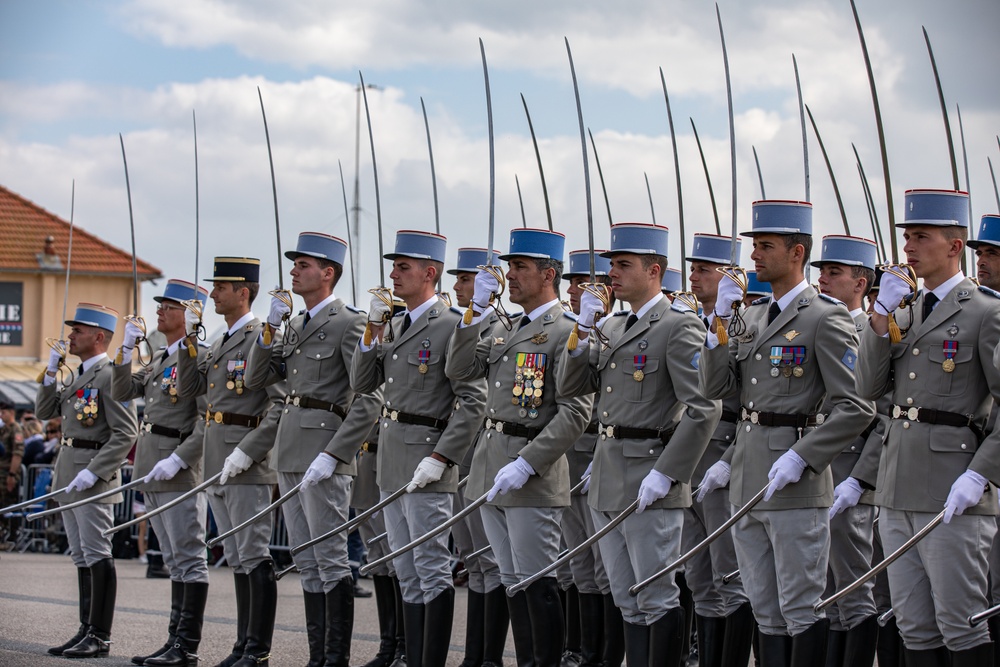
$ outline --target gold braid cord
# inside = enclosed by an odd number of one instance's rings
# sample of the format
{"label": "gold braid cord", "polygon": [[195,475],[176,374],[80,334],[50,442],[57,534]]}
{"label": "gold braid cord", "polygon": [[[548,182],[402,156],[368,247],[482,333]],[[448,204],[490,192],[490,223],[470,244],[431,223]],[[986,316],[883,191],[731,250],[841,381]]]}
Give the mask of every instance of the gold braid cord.
{"label": "gold braid cord", "polygon": [[[152,355],[144,361],[141,354],[140,343],[146,341],[146,325],[143,318],[135,315],[132,315],[125,318],[126,322],[130,322],[142,330],[142,335],[135,340],[135,353],[141,366],[145,367],[149,366],[152,360]],[[115,365],[121,365],[123,362],[123,351],[120,345],[115,360]]]}
{"label": "gold braid cord", "polygon": [[[510,331],[513,326],[510,316],[504,308],[499,298],[505,291],[506,285],[505,277],[501,267],[497,265],[480,265],[476,269],[488,271],[496,280],[499,285],[498,292],[491,294],[487,305],[493,305],[499,317],[507,330]],[[473,308],[474,304],[470,301],[469,306],[463,316],[463,324],[467,326],[471,324],[475,314]]]}
{"label": "gold braid cord", "polygon": [[[902,264],[889,264],[878,267],[885,273],[889,273],[899,278],[908,284],[915,295],[917,287],[917,278],[913,267],[908,264]],[[909,329],[903,330],[898,324],[895,317],[894,310],[901,308],[912,308],[913,301],[905,298],[887,314],[889,337],[891,344],[899,343]]]}
{"label": "gold braid cord", "polygon": [[[52,337],[47,337],[45,340],[46,344],[53,350],[59,352],[60,358],[57,368],[57,376],[59,376],[65,367],[65,361],[67,354],[66,346],[64,342]],[[48,368],[44,368],[37,377],[37,383],[42,383]],[[61,383],[62,383],[61,378],[59,378]]]}
{"label": "gold braid cord", "polygon": [[183,343],[188,353],[190,358],[197,358],[197,346],[191,339],[192,336],[203,340],[205,335],[205,331],[201,322],[203,314],[203,305],[201,301],[196,299],[182,301],[181,303],[185,308],[193,312],[197,315],[198,321],[195,331],[188,335],[183,339]]}
{"label": "gold braid cord", "polygon": [[722,318],[716,316],[715,323],[715,331],[720,345],[727,345],[730,335],[739,336],[746,332],[746,324],[740,313],[740,307],[746,295],[748,284],[747,270],[737,266],[716,267],[717,271],[730,278],[742,291],[742,297],[740,301],[734,301],[730,306],[732,313],[731,321],[728,328],[724,323]]}
{"label": "gold braid cord", "polygon": [[[363,342],[366,347],[370,346],[374,338],[372,326],[374,324],[383,326],[388,323],[392,315],[394,305],[392,293],[388,288],[382,287],[368,289],[369,293],[379,298],[388,308],[387,312],[383,314],[380,320],[376,321],[368,320],[363,337]],[[392,338],[391,329],[384,338],[387,342],[391,342]]]}
{"label": "gold braid cord", "polygon": [[[286,321],[290,316],[291,309],[293,308],[293,302],[290,290],[271,290],[269,295],[280,299],[289,309],[289,313],[282,318],[282,322]],[[270,323],[265,322],[265,326],[262,336],[264,345],[270,346],[273,339],[273,333],[275,329]]]}
{"label": "gold braid cord", "polygon": [[[603,306],[603,311],[597,314],[591,331],[598,339],[602,345],[608,345],[609,341],[597,326],[597,322],[610,311],[610,292],[607,285],[600,283],[581,283],[579,286],[580,289],[600,299]],[[579,323],[576,323],[567,341],[567,349],[572,352],[577,349],[579,342]]]}

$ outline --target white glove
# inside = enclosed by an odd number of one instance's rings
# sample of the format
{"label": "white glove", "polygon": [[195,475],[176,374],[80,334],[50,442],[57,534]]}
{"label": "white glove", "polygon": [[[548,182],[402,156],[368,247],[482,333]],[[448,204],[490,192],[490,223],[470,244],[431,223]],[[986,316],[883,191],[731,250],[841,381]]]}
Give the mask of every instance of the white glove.
{"label": "white glove", "polygon": [[584,473],[581,477],[584,482],[582,489],[582,494],[588,494],[592,479],[591,474],[592,474],[593,460],[588,465]]}
{"label": "white glove", "polygon": [[301,488],[305,489],[331,477],[335,470],[337,465],[337,461],[334,457],[323,452],[320,452],[311,464],[303,476]]}
{"label": "white glove", "polygon": [[144,336],[144,331],[130,320],[126,320],[124,332],[124,336],[122,345],[126,348],[134,348],[136,341],[140,338]]}
{"label": "white glove", "polygon": [[799,481],[808,464],[793,450],[788,450],[778,458],[769,471],[768,476],[770,483],[763,499],[765,502],[769,501],[775,492],[779,491],[789,484]]}
{"label": "white glove", "polygon": [[844,511],[857,505],[863,492],[859,482],[854,477],[849,477],[836,486],[834,490],[834,502],[830,509],[829,514],[830,519]]}
{"label": "white glove", "polygon": [[95,474],[88,469],[84,468],[74,478],[66,488],[67,493],[76,492],[81,492],[91,488],[97,482],[98,478]]}
{"label": "white glove", "polygon": [[502,467],[497,473],[494,479],[494,484],[488,493],[487,498],[487,502],[491,502],[498,494],[503,495],[512,490],[516,490],[522,488],[531,475],[535,474],[534,470],[526,460],[519,456],[516,460]]}
{"label": "white glove", "polygon": [[603,312],[605,308],[604,304],[599,298],[588,291],[584,291],[581,296],[580,303],[580,313],[577,322],[580,330],[589,332],[596,323],[599,314]]}
{"label": "white glove", "polygon": [[389,306],[377,295],[372,295],[369,306],[368,321],[374,323],[382,324],[387,320],[391,310]]}
{"label": "white glove", "polygon": [[224,460],[222,475],[220,479],[220,484],[225,484],[229,478],[234,477],[246,470],[253,464],[253,459],[237,448]]}
{"label": "white glove", "polygon": [[188,336],[196,333],[201,323],[201,320],[198,314],[192,308],[185,308],[185,332]]}
{"label": "white glove", "polygon": [[47,367],[47,371],[53,373],[57,372],[60,361],[64,361],[64,353],[66,349],[66,345],[64,341],[60,341],[59,344],[60,349],[51,349]]}
{"label": "white glove", "polygon": [[427,456],[422,459],[415,470],[413,477],[407,486],[407,493],[413,492],[417,488],[422,488],[429,483],[433,483],[440,480],[447,467],[446,463],[437,460],[430,456]]}
{"label": "white glove", "polygon": [[708,469],[698,487],[698,492],[696,498],[697,502],[702,502],[705,496],[711,492],[725,487],[729,484],[731,475],[731,465],[723,460],[719,460]]}
{"label": "white glove", "polygon": [[176,453],[172,453],[168,458],[158,461],[144,479],[145,483],[171,480],[180,470],[188,467],[180,457]]}
{"label": "white glove", "polygon": [[672,485],[672,480],[654,469],[649,472],[640,484],[638,495],[639,502],[636,513],[641,513],[651,504],[667,496]]}
{"label": "white glove", "polygon": [[897,308],[898,308],[903,298],[912,292],[912,287],[905,281],[893,273],[885,272],[882,275],[874,308],[875,312],[886,317]]}
{"label": "white glove", "polygon": [[474,283],[474,290],[472,302],[476,310],[481,313],[485,311],[492,295],[498,293],[500,289],[499,283],[495,276],[492,272],[483,269],[478,271]]}
{"label": "white glove", "polygon": [[[272,296],[267,322],[274,329],[280,328],[281,324],[286,317],[290,315],[290,306],[277,296]],[[276,285],[275,290],[280,289]]]}
{"label": "white glove", "polygon": [[944,523],[950,523],[953,516],[963,514],[965,510],[976,505],[981,499],[988,484],[987,478],[972,470],[967,470],[953,483],[945,505]]}
{"label": "white glove", "polygon": [[743,289],[726,273],[719,280],[714,312],[716,317],[727,318],[732,317],[732,304],[735,302],[742,302],[745,296]]}

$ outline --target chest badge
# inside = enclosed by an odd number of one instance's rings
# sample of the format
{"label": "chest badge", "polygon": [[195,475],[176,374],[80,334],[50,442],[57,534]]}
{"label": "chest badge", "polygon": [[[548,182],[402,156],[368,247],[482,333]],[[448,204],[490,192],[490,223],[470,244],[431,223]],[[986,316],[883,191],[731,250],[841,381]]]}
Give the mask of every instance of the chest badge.
{"label": "chest badge", "polygon": [[945,359],[942,363],[942,370],[946,373],[951,373],[955,370],[956,366],[954,358],[958,351],[959,343],[957,340],[945,340],[942,344],[943,351]]}
{"label": "chest badge", "polygon": [[531,342],[537,345],[541,345],[548,341],[548,337],[547,333],[537,333],[530,338]]}
{"label": "chest badge", "polygon": [[783,337],[790,342],[794,340],[798,336],[801,334],[793,329],[784,334],[783,333]]}

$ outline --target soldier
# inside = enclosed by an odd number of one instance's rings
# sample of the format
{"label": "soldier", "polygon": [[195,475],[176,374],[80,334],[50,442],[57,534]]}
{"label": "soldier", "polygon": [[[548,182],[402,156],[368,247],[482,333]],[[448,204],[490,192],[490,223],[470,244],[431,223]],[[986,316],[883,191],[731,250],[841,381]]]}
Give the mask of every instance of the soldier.
{"label": "soldier", "polygon": [[[503,653],[509,626],[509,616],[505,591],[501,585],[499,568],[491,548],[470,559],[468,555],[489,546],[480,512],[473,512],[452,528],[452,536],[469,575],[468,582],[465,655],[461,667],[503,667]],[[454,290],[458,307],[463,310],[467,309],[473,296],[475,278],[479,267],[490,261],[485,248],[458,248],[456,267],[446,272],[455,276]],[[469,448],[459,467],[459,478],[468,477],[475,450],[474,446]],[[488,337],[498,318],[493,313],[480,322],[481,335]],[[455,493],[453,512],[461,512],[468,503],[463,493]],[[494,249],[493,257],[500,254]]]}
{"label": "soldier", "polygon": [[[167,344],[145,369],[133,374],[131,368],[135,343],[144,334],[132,321],[127,321],[121,351],[121,361],[113,366],[112,399],[125,402],[142,397],[145,406],[135,453],[133,479],[146,477],[142,489],[147,511],[153,510],[189,491],[200,482],[204,440],[204,399],[180,399],[177,389],[177,354],[190,354],[182,344],[185,334],[185,301],[194,300],[204,306],[208,293],[206,289],[182,280],[169,280],[162,296],[157,296],[157,330],[164,334]],[[151,517],[150,521],[157,537],[171,581],[171,601],[167,643],[150,655],[132,657],[133,664],[161,667],[196,667],[209,582],[206,558],[205,529],[207,502],[204,494],[196,494],[169,510]],[[204,357],[205,349],[198,349],[199,354]]]}
{"label": "soldier", "polygon": [[[120,486],[120,465],[138,436],[134,403],[111,400],[112,372],[107,352],[117,324],[118,312],[100,305],[79,303],[73,318],[64,323],[70,326],[68,353],[78,356],[82,362],[65,384],[57,383],[56,375],[66,347],[63,341],[51,352],[45,376],[36,396],[36,413],[40,419],[62,418],[62,449],[56,461],[53,488],[68,487],[62,502],[71,503]],[[114,526],[113,505],[123,501],[122,494],[117,494],[62,513],[73,562],[77,568],[81,625],[75,636],[62,645],[48,649],[49,654],[77,658],[108,656],[116,596],[117,580],[110,539],[102,534]]]}
{"label": "soldier", "polygon": [[[18,490],[21,479],[21,467],[24,454],[24,439],[22,429],[16,418],[16,413],[14,405],[6,401],[0,401],[0,467],[0,506],[5,506],[16,503],[18,499]],[[5,521],[0,527],[0,550],[4,550],[7,546],[7,537],[13,537],[9,522]]]}
{"label": "soldier", "polygon": [[[986,607],[988,549],[996,531],[997,497],[990,480],[1000,480],[997,458],[1000,432],[982,438],[991,398],[1000,400],[1000,375],[993,356],[1000,338],[1000,294],[988,288],[979,288],[959,271],[968,227],[968,195],[962,191],[910,190],[905,194],[904,253],[923,286],[905,309],[899,306],[913,288],[893,271],[884,273],[874,314],[863,333],[857,379],[859,392],[873,399],[891,390],[893,404],[879,469],[876,501],[881,508],[879,529],[886,552],[896,550],[944,509],[944,521],[889,567],[889,587],[908,665],[992,665],[994,649],[986,626],[970,627],[967,616]],[[901,329],[892,331],[890,314]]]}
{"label": "soldier", "polygon": [[[465,496],[475,499],[488,492],[488,503],[481,508],[485,529],[501,572],[501,582],[507,587],[555,562],[559,551],[561,511],[570,503],[568,466],[564,453],[584,433],[592,402],[592,397],[567,398],[559,394],[554,383],[560,355],[573,328],[574,317],[564,312],[558,298],[565,239],[560,233],[526,228],[511,230],[509,253],[500,257],[510,265],[506,275],[510,300],[526,311],[519,321],[498,323],[487,337],[480,337],[480,321],[489,313],[492,295],[501,293],[499,282],[491,270],[481,270],[475,278],[471,325],[461,324],[450,342],[446,372],[453,379],[488,378],[485,431],[480,434]],[[562,654],[564,627],[556,577],[546,577],[507,600],[518,663],[549,667],[558,665]]]}
{"label": "soldier", "polygon": [[628,589],[680,555],[683,508],[691,504],[689,480],[719,419],[720,404],[706,399],[698,392],[698,364],[703,328],[696,314],[681,303],[673,305],[660,292],[667,261],[668,233],[666,227],[637,223],[621,223],[611,227],[611,249],[601,255],[612,259],[609,275],[616,296],[629,304],[631,310],[618,312],[603,325],[608,347],[592,342],[592,330],[603,305],[593,293],[583,293],[579,321],[580,343],[575,350],[563,350],[558,381],[559,391],[568,396],[585,396],[599,391],[600,437],[595,453],[588,499],[596,527],[600,531],[638,497],[638,509],[599,542],[616,604],[621,608],[625,624],[626,655],[629,666],[677,665],[681,657],[685,620],[675,579],[664,577],[633,598]]}
{"label": "soldier", "polygon": [[[394,263],[390,277],[394,296],[405,301],[406,309],[391,319],[391,337],[387,334],[382,316],[390,309],[377,295],[371,299],[369,326],[371,345],[359,339],[359,352],[352,361],[351,384],[357,392],[371,392],[384,384],[384,404],[379,436],[378,481],[383,499],[405,485],[408,493],[384,509],[390,550],[396,550],[451,518],[458,477],[456,462],[462,461],[482,421],[486,391],[484,379],[450,380],[445,374],[448,343],[461,318],[461,311],[452,309],[434,292],[445,258],[446,238],[427,232],[406,230],[397,232],[394,252],[384,255]],[[403,598],[403,616],[407,664],[411,667],[445,667],[455,604],[447,533],[443,533],[393,560]]]}
{"label": "soldier", "polygon": [[682,288],[682,277],[679,269],[668,267],[663,274],[661,284],[661,291],[671,299],[674,292],[679,292]]}
{"label": "soldier", "polygon": [[[733,303],[743,300],[743,292],[728,275],[721,280],[701,363],[701,387],[708,397],[724,398],[738,390],[742,404],[735,442],[722,460],[710,467],[701,485],[709,492],[731,481],[730,494],[733,506],[742,507],[767,484],[764,502],[735,524],[733,536],[744,585],[759,626],[759,661],[766,667],[788,664],[813,666],[825,658],[828,621],[813,610],[825,588],[829,546],[829,507],[834,499],[830,461],[872,421],[873,405],[858,398],[854,385],[853,368],[857,358],[857,334],[847,309],[834,299],[818,294],[803,278],[812,244],[812,204],[786,201],[760,201],[753,204],[753,229],[742,234],[754,239],[752,258],[760,281],[771,283],[772,299],[759,299],[742,314],[746,331],[730,337],[728,345],[719,344],[715,324],[720,318],[727,329]],[[827,398],[833,406],[829,416],[819,417],[821,407]]]}
{"label": "soldier", "polygon": [[[350,492],[357,453],[375,420],[379,395],[356,397],[349,384],[350,361],[364,327],[364,314],[335,296],[334,290],[342,275],[347,243],[339,238],[315,232],[300,233],[296,249],[284,254],[293,261],[291,290],[303,298],[307,310],[291,319],[282,340],[266,345],[262,332],[255,337],[256,344],[249,348],[247,386],[255,390],[284,379],[286,391],[271,466],[278,474],[279,491],[284,494],[301,482],[301,491],[289,499],[284,508],[290,543],[298,545],[338,527],[349,521]],[[299,571],[303,591],[311,664],[335,667],[348,665],[354,621],[354,583],[347,552],[348,532],[343,532],[293,556]],[[288,303],[273,295],[267,324],[276,330],[290,313]]]}
{"label": "soldier", "polygon": [[[277,386],[267,392],[249,389],[246,384],[249,354],[264,325],[252,313],[251,306],[259,290],[259,259],[237,257],[216,257],[214,262],[212,298],[216,312],[224,317],[228,328],[223,337],[215,341],[205,355],[192,355],[193,340],[200,325],[198,314],[188,308],[185,312],[187,334],[186,349],[177,355],[177,388],[180,399],[206,396],[204,448],[204,476],[209,477],[222,473],[219,483],[208,490],[208,499],[218,530],[222,533],[254,516],[270,504],[275,475],[266,462],[274,441],[283,393]],[[237,640],[230,655],[220,663],[221,667],[247,667],[267,664],[273,631],[277,597],[275,575],[269,549],[271,522],[269,517],[226,539],[223,544],[226,561],[233,570],[237,605]]]}
{"label": "soldier", "polygon": [[[877,415],[858,438],[847,442],[831,464],[834,485],[834,503],[830,511],[829,594],[842,589],[869,570],[873,557],[874,493],[884,427]],[[839,300],[847,307],[858,333],[863,330],[868,318],[864,308],[864,299],[874,281],[877,253],[874,241],[852,236],[830,235],[823,238],[820,260],[810,263],[820,270],[818,282],[821,293]],[[872,580],[850,595],[838,601],[830,618],[827,658],[827,667],[872,667],[879,632]],[[828,414],[832,406],[826,404],[821,413]]]}
{"label": "soldier", "polygon": [[[725,533],[686,564],[685,577],[692,591],[698,636],[698,657],[702,667],[747,664],[754,628],[752,611],[741,580],[737,579],[723,584],[722,577],[739,569],[731,533]],[[731,238],[709,234],[695,233],[693,237],[692,251],[686,259],[690,264],[689,286],[706,314],[715,310],[718,286],[722,273],[716,269],[730,264]],[[682,548],[685,553],[699,543],[731,517],[732,511],[728,488],[723,488],[714,493],[700,492],[692,506],[685,511]],[[723,400],[720,420],[694,473],[693,479],[702,480],[709,467],[719,461],[735,440],[736,424],[739,420],[739,397],[734,393]],[[737,239],[737,258],[741,249],[741,240]],[[703,316],[704,327],[708,327],[708,319]]]}

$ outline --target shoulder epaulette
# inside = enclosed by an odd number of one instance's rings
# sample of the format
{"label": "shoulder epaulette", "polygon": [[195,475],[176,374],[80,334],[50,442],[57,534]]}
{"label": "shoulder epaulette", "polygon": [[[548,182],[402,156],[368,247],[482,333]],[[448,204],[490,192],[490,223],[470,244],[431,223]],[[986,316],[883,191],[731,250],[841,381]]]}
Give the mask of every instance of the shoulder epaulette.
{"label": "shoulder epaulette", "polygon": [[354,306],[349,304],[345,304],[345,307],[352,312],[356,313],[363,314],[366,312]]}
{"label": "shoulder epaulette", "polygon": [[573,313],[568,311],[564,311],[563,316],[569,319],[574,322],[578,321],[578,317],[577,315]]}
{"label": "shoulder epaulette", "polygon": [[450,306],[449,310],[457,314],[464,316],[466,309],[463,309],[456,306]]}
{"label": "shoulder epaulette", "polygon": [[698,314],[686,304],[679,299],[675,299],[670,305],[670,309],[682,313],[693,313],[697,315]]}
{"label": "shoulder epaulette", "polygon": [[631,312],[628,310],[621,310],[616,312],[611,316],[625,316],[629,314]]}
{"label": "shoulder epaulette", "polygon": [[985,286],[979,286],[978,289],[980,291],[996,298],[1000,298],[1000,292],[997,291]]}
{"label": "shoulder epaulette", "polygon": [[837,305],[846,306],[843,302],[827,294],[819,293],[818,297],[826,301]]}
{"label": "shoulder epaulette", "polygon": [[761,297],[751,302],[750,306],[762,305],[770,301],[770,297]]}

